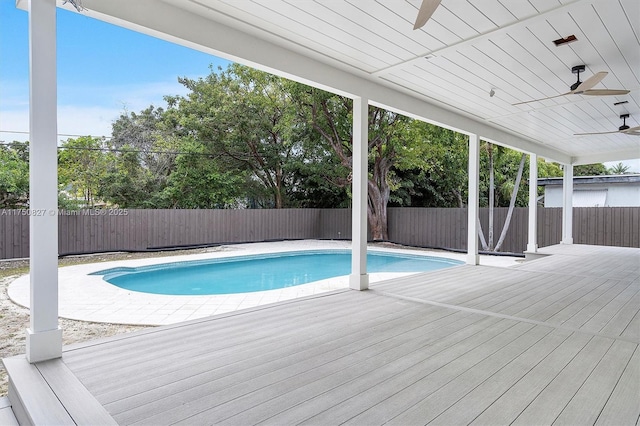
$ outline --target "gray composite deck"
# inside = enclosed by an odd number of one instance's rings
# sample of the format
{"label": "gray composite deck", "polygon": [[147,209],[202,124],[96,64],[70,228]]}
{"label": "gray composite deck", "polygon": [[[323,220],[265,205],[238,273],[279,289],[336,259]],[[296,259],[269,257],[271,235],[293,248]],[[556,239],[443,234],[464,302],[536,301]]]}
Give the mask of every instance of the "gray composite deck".
{"label": "gray composite deck", "polygon": [[119,424],[262,424],[281,425],[470,424],[487,425],[513,424],[636,425],[640,417],[640,249],[583,246],[554,246],[542,251],[555,254],[511,268],[462,266],[374,284],[369,292],[339,291],[65,348],[62,362]]}

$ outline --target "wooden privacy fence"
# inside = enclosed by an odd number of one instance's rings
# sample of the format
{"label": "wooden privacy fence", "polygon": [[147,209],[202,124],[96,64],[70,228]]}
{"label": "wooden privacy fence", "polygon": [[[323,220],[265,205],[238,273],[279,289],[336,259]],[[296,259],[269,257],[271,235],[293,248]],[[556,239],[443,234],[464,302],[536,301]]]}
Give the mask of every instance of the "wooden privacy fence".
{"label": "wooden privacy fence", "polygon": [[[351,211],[347,209],[174,210],[107,210],[60,212],[59,217],[59,255],[113,251],[134,251],[172,247],[292,239],[351,239]],[[390,208],[388,216],[389,240],[398,243],[413,246],[466,250],[467,209],[427,208]],[[640,247],[640,208],[636,207],[599,208],[574,208],[573,229],[574,243],[631,247]],[[29,217],[24,210],[0,210],[0,259],[29,257]],[[561,208],[539,208],[538,213],[538,243],[540,247],[558,243],[561,238]],[[517,208],[514,212],[509,230],[501,251],[521,254],[526,249],[528,208]],[[494,241],[498,240],[507,212],[507,208],[497,208],[494,212]],[[487,236],[488,209],[480,209],[481,224]]]}

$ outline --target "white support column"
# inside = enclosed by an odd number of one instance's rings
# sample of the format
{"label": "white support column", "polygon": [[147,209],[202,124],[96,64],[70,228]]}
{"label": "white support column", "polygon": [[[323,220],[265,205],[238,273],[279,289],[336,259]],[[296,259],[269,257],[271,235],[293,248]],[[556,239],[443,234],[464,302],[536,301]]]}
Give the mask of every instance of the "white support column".
{"label": "white support column", "polygon": [[527,251],[533,253],[537,252],[538,247],[537,240],[537,179],[538,175],[537,158],[537,154],[530,154],[529,183],[529,199],[528,222],[528,238]]}
{"label": "white support column", "polygon": [[30,147],[29,151],[30,181],[30,318],[30,327],[27,331],[26,346],[26,357],[32,363],[60,357],[62,352],[62,331],[58,326],[58,268],[57,175],[57,91],[56,68],[56,0],[29,0],[30,84]]}
{"label": "white support column", "polygon": [[479,140],[478,135],[473,134],[469,136],[469,144],[468,183],[468,233],[467,256],[467,264],[474,265],[479,265],[478,244],[478,225],[479,203]]}
{"label": "white support column", "polygon": [[352,160],[353,164],[352,175],[352,269],[350,277],[350,288],[356,290],[364,290],[368,288],[369,278],[367,272],[367,202],[368,162],[368,99],[356,97],[353,101],[353,149]]}
{"label": "white support column", "polygon": [[563,185],[563,200],[562,223],[562,237],[561,244],[573,244],[572,230],[573,208],[573,166],[570,164],[564,164]]}

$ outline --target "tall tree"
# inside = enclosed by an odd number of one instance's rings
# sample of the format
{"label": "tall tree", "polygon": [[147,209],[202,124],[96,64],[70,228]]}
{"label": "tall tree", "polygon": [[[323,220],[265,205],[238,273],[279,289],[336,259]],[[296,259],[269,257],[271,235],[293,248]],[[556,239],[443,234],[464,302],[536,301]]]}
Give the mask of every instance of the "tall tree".
{"label": "tall tree", "polygon": [[147,199],[134,203],[140,205],[144,203],[153,205],[152,199],[163,190],[167,183],[168,178],[175,165],[176,156],[173,152],[179,149],[172,124],[168,120],[166,111],[152,105],[138,113],[125,111],[120,116],[112,125],[112,137],[109,142],[110,148],[124,152],[116,152],[116,156],[121,160],[125,161],[127,170],[132,171],[133,161],[137,162],[142,171],[135,173],[143,182],[138,181],[135,186],[142,187],[147,194]]}
{"label": "tall tree", "polygon": [[[392,190],[398,188],[395,170],[421,169],[428,167],[421,154],[424,141],[411,137],[410,118],[376,107],[370,106],[368,112],[368,145],[369,171],[367,185],[368,191],[367,216],[373,240],[388,240],[387,219],[387,208]],[[324,146],[335,154],[336,161],[331,168],[325,169],[325,176],[336,185],[343,187],[351,184],[353,139],[352,132],[352,104],[351,100],[313,88],[298,86],[293,95],[298,105],[298,116],[303,126],[308,126],[313,135],[310,139]]]}
{"label": "tall tree", "polygon": [[109,154],[104,179],[101,180],[99,187],[99,196],[123,208],[138,208],[161,207],[154,203],[158,189],[151,171],[143,166],[140,158],[142,153],[130,145],[122,145],[117,151],[113,151]]}
{"label": "tall tree", "polygon": [[247,180],[247,191],[256,194],[255,186],[261,187],[268,200],[267,206],[280,208],[288,206],[287,191],[291,186],[294,176],[288,166],[294,158],[304,154],[299,145],[292,137],[292,105],[289,94],[285,88],[288,82],[282,78],[237,64],[232,64],[225,71],[211,72],[207,77],[196,80],[185,78],[178,79],[190,92],[185,96],[167,98],[177,131],[184,135],[189,135],[209,147],[210,152],[222,155],[220,162],[222,170],[247,170],[253,175],[253,180]]}
{"label": "tall tree", "polygon": [[[480,178],[482,183],[481,187],[488,193],[487,207],[489,211],[488,232],[488,238],[485,239],[482,229],[482,225],[479,226],[479,234],[483,249],[489,251],[498,251],[503,243],[509,228],[515,206],[527,206],[529,201],[524,191],[519,191],[521,181],[523,177],[527,158],[526,154],[502,147],[486,143],[482,152],[481,161],[485,167],[481,169]],[[505,207],[508,206],[508,212],[497,242],[494,245],[494,228],[493,215],[495,207]],[[520,162],[515,162],[518,157]]]}
{"label": "tall tree", "polygon": [[58,156],[58,169],[59,183],[70,187],[71,193],[82,198],[84,206],[89,207],[94,207],[101,180],[103,179],[107,169],[107,157],[104,151],[105,147],[103,139],[89,136],[85,136],[74,139],[71,138],[62,143]]}
{"label": "tall tree", "polygon": [[403,170],[395,170],[395,174],[398,184],[391,196],[391,205],[398,206],[437,207],[462,207],[466,206],[467,194],[468,140],[467,136],[436,126],[413,119],[410,124],[413,133],[410,137],[422,142],[419,148],[419,155],[424,161],[422,167]]}
{"label": "tall tree", "polygon": [[612,175],[623,175],[629,173],[630,167],[626,165],[621,162],[620,162],[615,165],[607,170],[608,173]]}
{"label": "tall tree", "polygon": [[240,191],[245,177],[237,173],[220,171],[216,163],[206,151],[206,147],[194,141],[187,141],[181,145],[182,153],[177,156],[175,170],[170,174],[167,187],[164,188],[162,195],[166,203],[166,207],[190,209],[199,208],[213,209],[233,206],[244,194]]}
{"label": "tall tree", "polygon": [[522,152],[520,163],[513,187],[511,191],[511,197],[508,211],[507,216],[497,243],[496,244],[493,250],[498,252],[506,237],[508,229],[509,229],[512,216],[516,203],[517,196],[526,160],[526,154]]}
{"label": "tall tree", "polygon": [[21,208],[27,206],[29,190],[28,143],[15,142],[8,146],[0,145],[0,209],[6,209]]}

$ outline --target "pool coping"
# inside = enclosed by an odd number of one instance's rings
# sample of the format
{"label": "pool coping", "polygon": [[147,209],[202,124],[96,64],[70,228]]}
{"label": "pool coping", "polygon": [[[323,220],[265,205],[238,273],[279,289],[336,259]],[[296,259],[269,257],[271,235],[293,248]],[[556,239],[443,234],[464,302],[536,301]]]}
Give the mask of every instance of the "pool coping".
{"label": "pool coping", "polygon": [[[171,324],[302,297],[348,288],[348,275],[280,289],[256,292],[221,295],[159,295],[126,290],[105,282],[100,275],[88,275],[109,268],[146,266],[172,262],[177,262],[301,250],[334,249],[351,249],[351,243],[343,241],[302,240],[292,241],[229,245],[206,253],[164,257],[113,261],[61,267],[58,274],[59,292],[59,317],[94,322],[151,326]],[[9,285],[8,294],[13,302],[29,308],[30,298],[29,274],[16,279]],[[464,261],[465,254],[403,248],[391,248],[369,247],[368,250],[447,258]],[[505,257],[481,256],[481,263],[499,266],[514,266],[519,258]],[[377,282],[413,273],[371,273],[370,282]]]}

